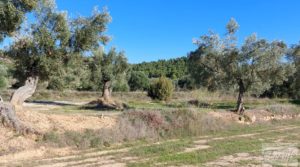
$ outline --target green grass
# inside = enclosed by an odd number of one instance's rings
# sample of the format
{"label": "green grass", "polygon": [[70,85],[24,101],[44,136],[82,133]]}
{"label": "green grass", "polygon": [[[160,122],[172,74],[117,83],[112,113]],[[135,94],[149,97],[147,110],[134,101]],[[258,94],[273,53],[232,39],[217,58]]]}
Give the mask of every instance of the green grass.
{"label": "green grass", "polygon": [[[191,138],[184,140],[179,140],[175,142],[171,143],[163,143],[159,145],[154,145],[143,147],[136,148],[131,151],[131,154],[138,156],[142,159],[145,158],[150,158],[150,160],[128,164],[129,167],[142,166],[153,166],[153,164],[158,164],[158,166],[173,165],[200,165],[207,162],[212,161],[221,157],[228,155],[232,155],[236,153],[249,153],[252,155],[260,155],[261,149],[263,143],[273,142],[279,138],[283,138],[284,142],[291,142],[299,144],[300,138],[300,132],[298,128],[289,130],[277,131],[274,129],[279,128],[283,125],[300,126],[300,121],[297,120],[289,122],[281,122],[283,123],[276,122],[267,126],[261,125],[245,127],[241,127],[234,129],[215,135],[211,135],[208,139],[212,137],[223,137],[226,139],[220,140],[212,140],[207,143],[212,147],[207,149],[186,153],[179,153],[185,148],[183,147],[191,146],[191,142],[197,138]],[[247,137],[238,137],[234,139],[225,138],[235,135],[247,134],[252,133],[256,133],[259,132],[261,133],[258,135]],[[253,164],[254,162],[239,162],[245,164],[249,163]]]}
{"label": "green grass", "polygon": [[[132,163],[128,166],[143,166],[147,164],[149,165],[155,163],[159,164],[178,165],[185,165],[189,164],[198,165],[218,158],[227,155],[231,155],[235,153],[246,152],[258,152],[261,147],[262,141],[256,140],[253,138],[245,138],[247,139],[231,140],[225,140],[215,141],[210,144],[211,148],[187,153],[179,153],[183,148],[177,148],[178,144],[180,146],[184,145],[184,143],[178,143],[173,146],[169,146],[168,144],[164,144],[160,145],[160,149],[155,147],[153,148],[150,146],[146,148],[139,148],[138,155],[143,157],[143,158],[147,157],[148,158],[150,154],[153,158],[148,162],[136,163]],[[163,151],[162,152],[157,151]]]}
{"label": "green grass", "polygon": [[162,142],[164,143],[148,146],[144,146],[136,148],[133,148],[130,152],[131,155],[136,156],[140,156],[147,157],[156,155],[163,156],[167,154],[170,154],[182,151],[187,147],[191,145],[192,143],[192,141],[187,139],[180,139],[182,140],[167,142]]}
{"label": "green grass", "polygon": [[250,152],[254,151],[259,150],[260,146],[261,146],[262,142],[258,140],[254,140],[251,138],[247,138],[249,139],[226,140],[216,141],[210,144],[211,148],[204,150],[197,151],[189,153],[183,153],[179,154],[167,155],[159,157],[157,161],[160,162],[167,162],[173,164],[201,164],[215,159],[219,157],[227,155],[231,155],[235,153],[244,152]]}

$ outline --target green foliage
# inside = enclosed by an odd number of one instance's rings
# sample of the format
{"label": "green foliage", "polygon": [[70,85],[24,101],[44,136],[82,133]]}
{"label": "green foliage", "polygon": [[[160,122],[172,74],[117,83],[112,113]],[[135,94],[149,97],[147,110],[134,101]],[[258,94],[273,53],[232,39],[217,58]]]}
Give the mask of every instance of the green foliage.
{"label": "green foliage", "polygon": [[194,79],[192,78],[188,75],[186,76],[184,76],[177,81],[177,86],[181,89],[187,90],[191,90],[196,88],[196,85]]}
{"label": "green foliage", "polygon": [[102,51],[104,50],[100,49],[99,49],[93,52],[93,56],[91,62],[90,61],[90,66],[92,73],[91,81],[93,82],[95,86],[100,85],[98,86],[103,85],[107,82],[111,82],[113,87],[116,89],[114,90],[122,91],[126,91],[128,90],[128,86],[126,82],[123,80],[125,80],[126,72],[128,68],[128,65],[127,60],[123,52],[121,52],[117,53],[115,49],[113,47],[107,54]]}
{"label": "green foliage", "polygon": [[113,91],[116,92],[127,92],[131,89],[130,88],[127,81],[126,76],[125,74],[121,74],[123,75],[119,75],[119,77],[115,79],[112,85]]}
{"label": "green foliage", "polygon": [[0,90],[4,89],[5,87],[6,89],[7,84],[8,80],[7,82],[7,67],[5,65],[1,64],[0,65]]}
{"label": "green foliage", "polygon": [[36,7],[37,1],[38,0],[20,0],[16,1],[8,0],[1,0],[0,3],[0,43],[5,37],[13,35],[14,32],[20,29],[20,26],[24,18],[25,13],[30,11]]}
{"label": "green foliage", "polygon": [[171,80],[165,77],[160,77],[159,79],[154,81],[150,86],[149,91],[148,89],[148,94],[151,98],[161,100],[167,101],[168,99],[169,101],[172,96],[172,95],[174,88],[173,84]]}
{"label": "green foliage", "polygon": [[15,62],[16,70],[14,75],[21,85],[25,81],[27,77],[38,77],[43,81],[49,81],[49,85],[48,88],[61,90],[65,88],[70,89],[79,89],[81,90],[90,89],[91,85],[87,82],[90,80],[89,64],[85,62],[84,53],[91,51],[95,48],[100,46],[100,44],[104,44],[108,41],[108,37],[104,33],[110,18],[109,14],[106,10],[102,12],[95,10],[91,17],[82,17],[72,20],[68,19],[67,13],[57,11],[56,8],[55,2],[50,0],[42,0],[37,3],[36,9],[34,12],[36,20],[31,26],[30,30],[26,32],[24,36],[20,36],[18,40],[13,44],[7,53]]}
{"label": "green foliage", "polygon": [[145,74],[144,72],[138,71],[132,71],[128,82],[131,91],[143,90],[147,90],[149,87],[150,80],[148,78]]}
{"label": "green foliage", "polygon": [[292,82],[293,84],[292,86],[294,94],[294,98],[298,98],[299,100],[300,96],[300,42],[298,45],[294,45],[291,49],[291,51],[290,55],[292,59],[292,61],[296,67],[296,71],[292,79],[293,79],[294,82]]}
{"label": "green foliage", "polygon": [[285,56],[287,47],[283,41],[275,41],[269,42],[264,39],[258,39],[255,34],[248,37],[241,48],[237,47],[235,33],[237,32],[238,24],[232,19],[227,26],[227,35],[223,40],[216,34],[212,33],[202,36],[199,41],[195,41],[198,47],[196,51],[190,53],[189,58],[189,70],[191,75],[199,85],[205,86],[212,90],[219,89],[239,88],[240,94],[249,91],[259,94],[269,88],[273,84],[278,84],[286,80],[289,75],[293,73],[293,66],[289,64],[285,64],[280,60]]}
{"label": "green foliage", "polygon": [[62,67],[63,63],[63,53],[60,51],[64,49],[63,45],[58,46],[57,44],[63,41],[61,34],[65,33],[66,29],[56,27],[64,27],[67,23],[67,17],[62,13],[55,11],[55,4],[51,3],[53,1],[39,1],[35,13],[37,21],[31,25],[32,29],[24,36],[19,37],[19,38],[10,48],[8,54],[15,62],[16,70],[14,74],[21,84],[23,82],[29,77],[38,77],[42,80],[48,80],[50,76],[57,72]]}
{"label": "green foliage", "polygon": [[141,71],[145,73],[149,78],[157,78],[163,76],[165,76],[169,78],[176,79],[180,78],[186,75],[187,75],[187,58],[185,57],[181,57],[181,58],[166,60],[162,60],[150,62],[149,63],[145,62],[138,64],[133,65],[132,71]]}
{"label": "green foliage", "polygon": [[286,60],[288,61],[289,65],[294,65],[296,70],[294,74],[292,72],[294,71],[289,70],[289,66],[286,66],[285,68],[290,71],[288,79],[281,84],[272,84],[271,88],[264,92],[261,96],[264,97],[272,97],[270,98],[277,97],[292,98],[299,99],[300,95],[300,48],[300,44],[296,45],[294,45],[289,49],[288,56]]}
{"label": "green foliage", "polygon": [[100,12],[95,8],[91,17],[84,18],[80,17],[80,18],[74,20],[72,24],[75,26],[72,28],[75,33],[71,39],[72,43],[71,44],[74,49],[75,52],[77,52],[96,49],[99,47],[99,42],[106,44],[110,39],[109,37],[104,34],[103,34],[106,30],[107,29],[107,25],[111,20],[111,18],[108,12],[104,8],[103,12]]}
{"label": "green foliage", "polygon": [[69,58],[68,62],[65,63],[63,67],[62,67],[54,73],[50,77],[47,89],[57,90],[61,90],[65,89],[72,90],[91,90],[92,88],[92,83],[90,82],[91,72],[88,65],[88,59],[83,57],[79,55],[73,55]]}

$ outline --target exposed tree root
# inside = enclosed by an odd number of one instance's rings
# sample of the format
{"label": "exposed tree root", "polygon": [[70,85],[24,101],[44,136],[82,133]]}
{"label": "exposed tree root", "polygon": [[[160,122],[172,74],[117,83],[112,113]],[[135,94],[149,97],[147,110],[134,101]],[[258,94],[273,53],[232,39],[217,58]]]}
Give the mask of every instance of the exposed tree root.
{"label": "exposed tree root", "polygon": [[23,122],[19,120],[12,106],[13,105],[2,103],[4,102],[0,102],[0,119],[3,126],[11,128],[13,129],[18,133],[25,135],[31,134],[40,135],[41,135],[41,133],[30,127],[26,126]]}
{"label": "exposed tree root", "polygon": [[26,81],[24,86],[20,87],[19,89],[15,91],[10,101],[10,103],[4,103],[1,97],[0,100],[0,119],[2,124],[6,127],[12,128],[13,129],[18,133],[25,135],[30,134],[41,135],[41,133],[34,129],[25,125],[22,121],[19,120],[15,112],[18,110],[23,111],[23,105],[24,101],[32,96],[36,89],[38,81],[38,77],[29,77]]}
{"label": "exposed tree root", "polygon": [[100,98],[96,100],[89,103],[89,106],[90,108],[101,109],[99,110],[103,109],[118,110],[122,110],[128,107],[126,104],[118,102],[118,101],[111,99],[113,98],[108,99],[102,98]]}

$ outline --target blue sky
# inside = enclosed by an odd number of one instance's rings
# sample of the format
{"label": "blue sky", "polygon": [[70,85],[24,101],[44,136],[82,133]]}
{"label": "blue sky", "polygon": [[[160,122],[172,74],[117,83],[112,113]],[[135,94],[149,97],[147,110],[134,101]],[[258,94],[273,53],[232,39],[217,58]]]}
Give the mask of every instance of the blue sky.
{"label": "blue sky", "polygon": [[189,51],[196,49],[192,43],[192,39],[207,33],[209,29],[224,35],[226,22],[232,17],[236,18],[240,25],[240,29],[238,33],[240,43],[249,35],[255,32],[261,37],[271,40],[280,39],[285,41],[289,44],[294,44],[300,41],[300,0],[201,0],[131,0],[127,1],[117,0],[56,0],[59,10],[67,10],[70,16],[73,17],[80,15],[86,16],[90,15],[94,5],[100,8],[107,6],[113,19],[110,25],[107,33],[112,36],[112,40],[106,49],[108,49],[113,46],[120,50],[124,50],[130,63],[136,63],[144,61],[148,61],[186,56]]}

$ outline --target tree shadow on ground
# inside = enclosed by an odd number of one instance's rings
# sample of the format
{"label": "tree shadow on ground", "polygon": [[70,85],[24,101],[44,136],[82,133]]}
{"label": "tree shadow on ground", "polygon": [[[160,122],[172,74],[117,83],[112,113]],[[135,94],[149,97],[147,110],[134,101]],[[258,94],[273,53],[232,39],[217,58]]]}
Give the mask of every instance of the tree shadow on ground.
{"label": "tree shadow on ground", "polygon": [[130,109],[132,109],[132,108],[125,104],[124,103],[124,108],[120,109],[117,109],[117,108],[104,105],[98,104],[88,104],[81,106],[80,109],[87,110],[102,111],[100,112],[105,111],[114,111],[119,112],[117,111],[122,111]]}
{"label": "tree shadow on ground", "polygon": [[218,109],[231,110],[235,108],[235,106],[231,104],[214,104],[209,108],[214,109]]}
{"label": "tree shadow on ground", "polygon": [[28,103],[38,104],[49,105],[64,106],[78,106],[78,105],[66,102],[60,101],[62,102],[56,101],[41,101],[33,100],[35,101],[31,101]]}
{"label": "tree shadow on ground", "polygon": [[233,103],[222,103],[224,102],[216,103],[210,103],[204,102],[197,100],[191,100],[187,102],[189,103],[187,104],[195,106],[199,108],[215,109],[221,109],[228,110],[233,109],[235,108],[235,104]]}
{"label": "tree shadow on ground", "polygon": [[296,105],[300,105],[300,99],[295,99],[297,100],[289,100],[289,103],[291,103]]}

